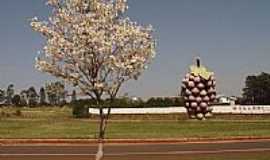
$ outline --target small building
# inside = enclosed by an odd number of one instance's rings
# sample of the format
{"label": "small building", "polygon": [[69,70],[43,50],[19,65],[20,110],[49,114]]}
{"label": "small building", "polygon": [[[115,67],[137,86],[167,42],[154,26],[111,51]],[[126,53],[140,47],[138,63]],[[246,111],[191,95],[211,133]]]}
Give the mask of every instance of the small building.
{"label": "small building", "polygon": [[217,102],[218,104],[227,105],[235,105],[236,100],[237,102],[237,97],[232,96],[230,97],[223,95],[218,95],[217,98]]}

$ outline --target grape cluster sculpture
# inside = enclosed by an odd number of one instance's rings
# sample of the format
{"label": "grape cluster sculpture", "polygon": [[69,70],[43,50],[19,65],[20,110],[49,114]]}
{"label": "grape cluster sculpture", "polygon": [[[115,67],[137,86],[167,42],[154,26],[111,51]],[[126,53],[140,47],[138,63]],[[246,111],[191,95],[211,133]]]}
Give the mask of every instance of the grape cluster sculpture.
{"label": "grape cluster sculpture", "polygon": [[187,110],[187,112],[190,118],[202,120],[212,116],[212,113],[213,109],[210,105],[215,101],[216,97],[216,80],[213,72],[209,72],[205,67],[200,64],[200,60],[198,57],[196,60],[197,64],[190,67],[190,71],[186,74],[184,79],[182,81],[182,85],[181,94],[184,98],[185,102],[185,106]]}

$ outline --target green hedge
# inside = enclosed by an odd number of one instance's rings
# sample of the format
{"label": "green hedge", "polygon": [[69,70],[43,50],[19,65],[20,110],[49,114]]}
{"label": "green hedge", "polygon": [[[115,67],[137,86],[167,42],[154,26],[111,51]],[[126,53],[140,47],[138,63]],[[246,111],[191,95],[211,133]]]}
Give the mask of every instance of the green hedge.
{"label": "green hedge", "polygon": [[88,110],[90,106],[89,107],[89,102],[83,100],[80,100],[72,102],[72,113],[74,118],[89,118],[90,115]]}
{"label": "green hedge", "polygon": [[[107,100],[102,101],[100,105],[101,105],[105,108],[142,108],[161,107],[181,106],[184,106],[184,101],[182,97],[177,97],[175,98],[151,98],[146,101],[141,100],[141,99],[135,101],[130,99],[131,98],[118,98],[113,101]],[[88,108],[98,108],[95,101],[90,99],[80,99],[82,100],[77,100],[71,103],[73,110],[73,116],[76,118],[86,118],[90,116],[88,112]]]}

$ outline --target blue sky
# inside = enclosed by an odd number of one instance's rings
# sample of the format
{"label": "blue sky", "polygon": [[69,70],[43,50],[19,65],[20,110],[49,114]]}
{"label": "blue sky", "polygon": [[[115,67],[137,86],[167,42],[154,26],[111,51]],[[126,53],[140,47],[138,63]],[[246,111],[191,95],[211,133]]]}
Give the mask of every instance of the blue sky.
{"label": "blue sky", "polygon": [[[155,29],[155,35],[158,41],[157,56],[153,63],[138,81],[131,81],[126,84],[121,92],[126,92],[132,96],[148,97],[153,96],[175,96],[181,80],[192,62],[194,57],[199,55],[202,59],[203,63],[215,72],[218,82],[218,92],[228,95],[239,95],[244,85],[245,77],[250,74],[255,74],[263,71],[270,72],[270,9],[270,0],[128,0],[129,6],[128,16],[133,20],[141,24],[152,24]],[[44,42],[41,36],[37,33],[33,32],[29,26],[29,18],[36,16],[45,19],[50,12],[50,8],[45,5],[46,0],[1,0],[0,7],[0,88],[6,88],[8,84],[14,83],[17,89],[27,88],[32,85],[38,87],[51,79],[48,75],[40,73],[34,69],[34,59],[38,50],[41,48]]]}

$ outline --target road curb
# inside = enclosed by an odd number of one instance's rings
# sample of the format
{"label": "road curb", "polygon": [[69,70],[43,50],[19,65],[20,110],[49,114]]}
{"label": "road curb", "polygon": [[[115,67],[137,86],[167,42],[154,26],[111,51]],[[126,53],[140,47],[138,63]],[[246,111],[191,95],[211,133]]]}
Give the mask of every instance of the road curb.
{"label": "road curb", "polygon": [[[261,141],[266,141],[270,140],[270,137],[256,137],[248,136],[246,137],[236,137],[216,138],[190,138],[170,139],[105,139],[104,142],[109,144],[122,143],[151,143],[155,144],[156,143],[212,143],[231,142],[256,141],[260,140]],[[0,139],[0,145],[4,146],[5,145],[84,145],[97,144],[99,140],[93,139]]]}

